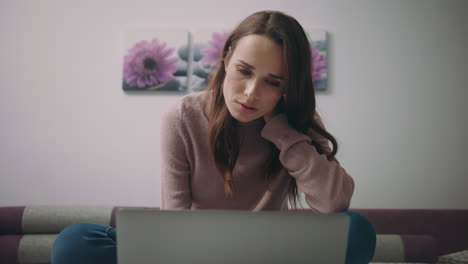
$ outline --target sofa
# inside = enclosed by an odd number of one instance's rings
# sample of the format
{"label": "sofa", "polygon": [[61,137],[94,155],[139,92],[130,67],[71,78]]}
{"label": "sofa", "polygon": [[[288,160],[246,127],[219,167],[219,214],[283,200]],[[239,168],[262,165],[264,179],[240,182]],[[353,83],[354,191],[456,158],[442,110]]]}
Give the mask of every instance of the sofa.
{"label": "sofa", "polygon": [[[372,263],[428,263],[449,264],[468,263],[468,209],[357,209],[349,209],[360,213],[368,218],[375,228],[377,235],[376,251]],[[82,205],[56,206],[34,206],[18,206],[0,207],[0,264],[27,263],[50,263],[50,252],[56,236],[64,227],[77,222],[91,222],[115,227],[116,212],[123,207],[113,206],[86,206]]]}

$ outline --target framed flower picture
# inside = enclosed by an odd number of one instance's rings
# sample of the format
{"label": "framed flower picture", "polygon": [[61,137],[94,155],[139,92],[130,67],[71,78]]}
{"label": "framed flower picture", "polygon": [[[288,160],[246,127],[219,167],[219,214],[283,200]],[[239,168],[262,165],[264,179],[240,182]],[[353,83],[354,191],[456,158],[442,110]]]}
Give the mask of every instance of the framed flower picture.
{"label": "framed flower picture", "polygon": [[[139,28],[124,31],[124,43],[125,53],[123,59],[123,69],[122,88],[127,91],[137,90],[187,92],[197,92],[206,89],[208,83],[208,79],[218,60],[221,55],[225,42],[230,34],[231,29],[225,28],[210,28],[196,30],[189,33],[188,30],[178,29]],[[309,28],[305,30],[311,46],[312,64],[311,73],[315,91],[326,91],[328,78],[327,47],[327,34],[325,30]]]}
{"label": "framed flower picture", "polygon": [[225,43],[232,29],[225,29],[219,28],[217,29],[202,29],[192,32],[191,31],[192,41],[193,60],[191,65],[192,69],[192,72],[189,85],[192,92],[196,92],[204,90],[207,86],[209,75],[216,65],[224,47]]}
{"label": "framed flower picture", "polygon": [[124,47],[122,89],[128,91],[135,91],[139,90],[154,91],[163,91],[186,92],[188,84],[189,50],[188,31],[183,29],[177,30],[172,29],[142,28],[130,29],[124,31]]}
{"label": "framed flower picture", "polygon": [[319,29],[305,29],[307,35],[308,35],[310,46],[311,44],[312,66],[311,72],[315,91],[327,91],[328,69],[327,56],[328,50],[327,35],[326,31]]}

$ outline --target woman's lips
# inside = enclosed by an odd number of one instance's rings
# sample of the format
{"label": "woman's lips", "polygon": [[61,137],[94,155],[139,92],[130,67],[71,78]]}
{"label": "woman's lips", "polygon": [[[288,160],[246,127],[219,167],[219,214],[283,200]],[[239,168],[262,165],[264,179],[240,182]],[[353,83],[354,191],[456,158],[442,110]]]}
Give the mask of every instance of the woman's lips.
{"label": "woman's lips", "polygon": [[237,102],[239,105],[242,111],[248,113],[253,113],[257,111],[257,109],[251,106],[238,102]]}

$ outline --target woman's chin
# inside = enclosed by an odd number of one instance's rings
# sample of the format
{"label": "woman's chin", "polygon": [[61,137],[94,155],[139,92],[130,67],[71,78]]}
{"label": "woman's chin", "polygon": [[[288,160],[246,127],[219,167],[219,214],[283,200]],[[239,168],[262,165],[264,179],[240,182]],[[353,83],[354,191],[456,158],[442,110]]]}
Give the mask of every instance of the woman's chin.
{"label": "woman's chin", "polygon": [[239,122],[246,123],[253,121],[257,119],[262,116],[258,110],[256,112],[252,113],[246,113],[244,112],[240,109],[236,109],[236,106],[232,107],[228,107],[228,111],[230,112],[231,116]]}
{"label": "woman's chin", "polygon": [[247,116],[246,115],[237,113],[233,115],[232,112],[231,114],[235,120],[236,119],[238,122],[247,123],[253,121],[259,118],[255,115]]}

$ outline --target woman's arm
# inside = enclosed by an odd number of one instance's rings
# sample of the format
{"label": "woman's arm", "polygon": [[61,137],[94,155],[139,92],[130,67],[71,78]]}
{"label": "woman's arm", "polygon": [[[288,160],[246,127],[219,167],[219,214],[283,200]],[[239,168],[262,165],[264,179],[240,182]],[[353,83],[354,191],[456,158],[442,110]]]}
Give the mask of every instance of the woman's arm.
{"label": "woman's arm", "polygon": [[162,210],[167,209],[190,209],[192,204],[190,185],[190,167],[187,158],[185,139],[182,125],[183,115],[182,102],[180,99],[176,104],[172,105],[163,115],[161,125],[160,141],[161,147],[161,203],[160,207]]}
{"label": "woman's arm", "polygon": [[[285,114],[279,114],[270,120],[265,126],[262,131],[262,136],[276,145],[280,152],[280,160],[291,176],[295,178],[299,189],[305,194],[306,201],[311,208],[321,212],[327,213],[343,211],[348,209],[354,189],[354,182],[351,176],[334,160],[328,161],[325,154],[319,154],[315,148],[311,143],[311,137],[327,151],[331,151],[327,139],[315,133],[311,133],[310,137],[297,131],[289,126]],[[317,114],[315,120],[324,128],[323,124]]]}

